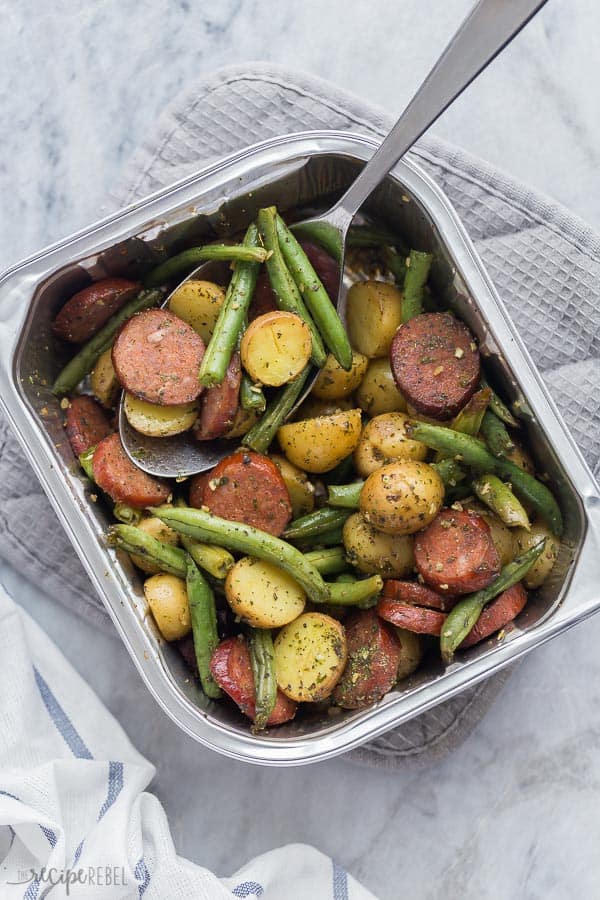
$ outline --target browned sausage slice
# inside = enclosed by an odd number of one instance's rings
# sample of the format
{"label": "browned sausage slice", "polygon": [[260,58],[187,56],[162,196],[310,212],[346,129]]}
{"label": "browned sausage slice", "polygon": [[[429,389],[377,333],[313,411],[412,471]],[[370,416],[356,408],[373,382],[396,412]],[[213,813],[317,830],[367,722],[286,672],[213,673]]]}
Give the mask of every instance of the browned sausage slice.
{"label": "browned sausage slice", "polygon": [[423,607],[445,611],[451,610],[456,603],[456,597],[449,594],[443,595],[417,582],[399,580],[395,579],[389,579],[384,582],[382,596],[387,599],[399,601]]}
{"label": "browned sausage slice", "polygon": [[415,536],[414,551],[416,568],[428,585],[439,591],[460,594],[472,592],[487,586],[500,571],[500,557],[494,544],[489,526],[483,517],[466,510],[443,509],[426,529]]}
{"label": "browned sausage slice", "polygon": [[379,617],[374,609],[354,611],[344,623],[348,652],[348,660],[341,678],[336,687],[333,698],[336,705],[349,709],[360,709],[378,701],[391,689],[396,680],[401,651],[400,644],[395,634]]}
{"label": "browned sausage slice", "polygon": [[85,395],[73,397],[69,402],[69,406],[67,410],[65,423],[66,433],[74,453],[77,457],[97,444],[114,430],[105,411],[92,397]]}
{"label": "browned sausage slice", "polygon": [[292,508],[287,488],[277,466],[268,458],[256,453],[243,451],[233,454],[220,462],[212,471],[209,479],[204,475],[196,476],[191,482],[189,499],[190,505],[198,508],[204,506],[217,516],[249,525],[278,536],[283,532],[291,517]]}
{"label": "browned sausage slice", "polygon": [[111,316],[138,293],[141,287],[139,283],[120,278],[106,278],[87,287],[73,295],[62,308],[54,320],[53,331],[56,336],[63,340],[75,343],[85,342],[101,329]]}
{"label": "browned sausage slice", "polygon": [[231,358],[223,383],[205,391],[201,399],[201,412],[193,433],[198,440],[211,440],[222,436],[232,425],[237,413],[239,405],[239,396],[242,373],[239,353],[235,352]]}
{"label": "browned sausage slice", "polygon": [[461,649],[469,647],[483,640],[504,627],[520,614],[527,602],[527,592],[520,582],[505,591],[485,607],[476,623],[460,645]]}
{"label": "browned sausage slice", "polygon": [[[255,704],[255,687],[249,651],[245,640],[242,636],[228,638],[221,642],[212,655],[210,665],[212,675],[216,683],[233,699],[243,714],[254,721],[256,711]],[[278,690],[275,706],[267,721],[267,725],[277,725],[293,719],[298,705]]]}
{"label": "browned sausage slice", "polygon": [[381,596],[378,601],[377,612],[381,618],[397,626],[416,633],[440,635],[442,627],[447,617],[446,613],[433,609],[416,606],[410,603],[396,600]]}
{"label": "browned sausage slice", "polygon": [[[331,300],[336,303],[337,294],[340,278],[339,264],[321,247],[314,243],[306,241],[299,241]],[[275,295],[271,287],[267,271],[264,267],[259,275],[249,312],[250,321],[266,313],[276,310],[278,307]]]}
{"label": "browned sausage slice", "polygon": [[141,508],[158,505],[167,501],[171,493],[170,487],[165,483],[147,474],[135,466],[124,450],[118,434],[114,433],[103,439],[97,446],[93,456],[92,464],[94,480],[102,490],[116,502],[126,503],[134,507]]}
{"label": "browned sausage slice", "polygon": [[166,406],[190,403],[200,395],[202,388],[197,377],[205,350],[204,342],[192,327],[169,311],[161,309],[148,309],[137,314],[127,321],[119,332],[112,349],[112,362],[119,381],[127,391],[148,402]]}
{"label": "browned sausage slice", "polygon": [[457,414],[476,390],[480,377],[480,356],[472,334],[466,326],[448,313],[425,313],[415,317],[399,327],[392,342],[390,353],[391,369],[398,388],[411,404],[419,413],[440,420],[446,420]]}

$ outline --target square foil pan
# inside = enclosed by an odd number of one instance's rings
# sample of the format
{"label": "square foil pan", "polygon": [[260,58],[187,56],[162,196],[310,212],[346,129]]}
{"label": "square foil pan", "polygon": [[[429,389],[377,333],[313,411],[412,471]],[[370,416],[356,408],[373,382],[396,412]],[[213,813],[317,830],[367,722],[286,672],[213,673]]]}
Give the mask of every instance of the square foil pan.
{"label": "square foil pan", "polygon": [[251,734],[248,723],[231,705],[207,700],[192,680],[177,650],[161,640],[146,607],[139,578],[128,559],[107,548],[101,537],[109,522],[107,511],[90,500],[90,488],[72,454],[62,426],[63,412],[49,388],[65,360],[64,351],[51,336],[50,323],[65,299],[94,279],[108,275],[139,275],[151,268],[163,255],[208,239],[223,237],[243,229],[261,206],[276,203],[282,211],[325,209],[351,181],[377,146],[366,137],[334,132],[308,132],[271,139],[233,155],[24,261],[0,277],[0,402],[22,446],[150,692],[179,727],[206,746],[240,760],[274,766],[305,764],[340,754],[387,731],[471,686],[598,610],[600,606],[600,490],[559,415],[454,210],[436,184],[410,159],[400,162],[371,197],[363,212],[402,235],[408,245],[430,250],[436,255],[432,273],[434,290],[465,320],[478,338],[489,376],[508,402],[519,403],[525,431],[539,471],[545,474],[562,507],[566,526],[559,559],[548,582],[532,595],[526,609],[501,642],[494,638],[466,652],[446,670],[434,660],[368,710],[331,713],[316,711],[258,737]]}

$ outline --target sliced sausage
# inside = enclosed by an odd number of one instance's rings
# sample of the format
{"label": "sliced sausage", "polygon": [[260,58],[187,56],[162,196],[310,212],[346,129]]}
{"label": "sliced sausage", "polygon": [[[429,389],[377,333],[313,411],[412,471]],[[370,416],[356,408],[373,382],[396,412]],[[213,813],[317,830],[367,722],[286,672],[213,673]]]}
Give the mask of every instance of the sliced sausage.
{"label": "sliced sausage", "polygon": [[[304,251],[320,279],[326,291],[335,304],[340,280],[340,272],[339,265],[323,248],[316,244],[308,241],[299,241]],[[278,307],[275,295],[271,287],[267,270],[263,268],[258,277],[249,313],[250,322],[261,315],[277,309]]]}
{"label": "sliced sausage", "polygon": [[239,406],[239,396],[242,373],[239,353],[235,352],[231,359],[224,379],[222,383],[205,391],[201,399],[201,409],[199,417],[193,431],[195,437],[199,440],[211,440],[222,436],[233,425]]}
{"label": "sliced sausage", "polygon": [[336,705],[349,709],[360,709],[378,701],[391,689],[395,682],[400,660],[401,650],[400,644],[395,634],[379,617],[374,609],[354,611],[344,623],[348,652],[348,659],[342,676],[336,687],[333,697]]}
{"label": "sliced sausage", "polygon": [[[217,684],[233,699],[243,714],[253,721],[255,717],[255,688],[249,651],[245,640],[242,636],[228,638],[221,642],[212,655],[210,665],[212,675]],[[278,688],[275,706],[266,725],[279,725],[294,718],[297,707],[296,702],[287,697]]]}
{"label": "sliced sausage", "polygon": [[461,650],[469,647],[483,640],[504,627],[520,614],[527,602],[527,593],[523,585],[519,582],[505,591],[485,607],[476,623],[460,645]]}
{"label": "sliced sausage", "polygon": [[250,322],[262,315],[278,309],[275,293],[273,292],[266,267],[262,266],[257,279],[251,303],[248,312],[248,319]]}
{"label": "sliced sausage", "polygon": [[382,595],[378,600],[377,609],[378,615],[387,622],[412,632],[439,636],[443,625],[447,617],[446,613],[433,609],[416,606],[408,602],[399,601]]}
{"label": "sliced sausage", "polygon": [[171,493],[171,489],[166,483],[151,476],[134,465],[125,452],[118,434],[114,433],[103,439],[97,446],[93,456],[92,464],[94,480],[102,490],[116,502],[126,503],[134,507],[141,508],[158,505],[167,501]]}
{"label": "sliced sausage", "polygon": [[73,295],[62,308],[53,322],[53,332],[60,339],[74,343],[81,343],[88,340],[126,303],[138,293],[141,287],[139,283],[120,278],[106,278],[87,287]]}
{"label": "sliced sausage", "polygon": [[278,468],[270,459],[257,453],[242,451],[225,458],[209,473],[210,478],[203,474],[192,479],[189,498],[190,505],[196,507],[206,507],[217,516],[249,525],[277,536],[281,535],[291,518],[292,508],[287,488]]}
{"label": "sliced sausage", "polygon": [[464,594],[486,587],[500,571],[501,563],[499,554],[494,543],[489,525],[483,517],[466,510],[443,509],[426,529],[415,536],[414,549],[415,565],[425,582],[436,590],[446,593]]}
{"label": "sliced sausage", "polygon": [[399,327],[392,342],[390,353],[391,368],[397,387],[419,413],[440,420],[446,420],[457,414],[475,392],[480,378],[480,355],[471,332],[466,325],[448,313],[425,313],[415,317]]}
{"label": "sliced sausage", "polygon": [[427,608],[445,611],[452,609],[456,602],[456,597],[448,594],[443,595],[417,582],[393,579],[389,579],[384,582],[382,596],[387,599],[399,601]]}
{"label": "sliced sausage", "polygon": [[205,350],[204,342],[191,326],[167,310],[159,309],[149,309],[136,314],[124,324],[113,345],[112,362],[119,381],[127,391],[148,402],[166,406],[190,403],[200,395],[202,388],[198,379],[198,374]]}
{"label": "sliced sausage", "polygon": [[77,457],[97,444],[114,430],[105,411],[91,396],[82,395],[71,398],[67,411],[65,423],[66,433],[74,453]]}

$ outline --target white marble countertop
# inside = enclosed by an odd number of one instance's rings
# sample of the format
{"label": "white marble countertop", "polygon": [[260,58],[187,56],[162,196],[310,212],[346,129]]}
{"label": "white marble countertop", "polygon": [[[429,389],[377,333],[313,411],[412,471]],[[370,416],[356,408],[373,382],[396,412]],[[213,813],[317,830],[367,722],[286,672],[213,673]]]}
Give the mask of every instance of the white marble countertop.
{"label": "white marble countertop", "polygon": [[[168,812],[178,852],[225,875],[257,853],[289,841],[307,841],[333,856],[384,900],[399,898],[555,898],[600,896],[599,836],[600,762],[595,755],[600,723],[600,618],[537,651],[522,664],[491,711],[459,751],[429,770],[403,774],[364,769],[340,760],[297,770],[256,770],[206,751],[176,729],[150,698],[120,642],[76,619],[28,585],[23,576],[2,565],[0,575],[9,590],[42,624],[125,727],[136,746],[158,766],[154,788]],[[224,0],[220,3],[114,0],[85,5],[63,0],[44,8],[32,0],[3,5],[0,45],[3,66],[0,101],[2,123],[0,269],[98,217],[124,162],[165,106],[188,80],[221,65],[259,59],[305,68],[398,113],[470,4],[468,0],[404,0],[272,2]],[[559,200],[600,228],[600,199],[596,190],[600,145],[594,55],[600,8],[593,0],[554,0],[437,125],[435,131]]]}

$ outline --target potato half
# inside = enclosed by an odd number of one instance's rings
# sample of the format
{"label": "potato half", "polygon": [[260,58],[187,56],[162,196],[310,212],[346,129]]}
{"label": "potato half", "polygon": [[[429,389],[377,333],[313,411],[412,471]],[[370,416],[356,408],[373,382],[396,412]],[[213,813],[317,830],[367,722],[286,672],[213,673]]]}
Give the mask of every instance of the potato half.
{"label": "potato half", "polygon": [[377,416],[369,421],[362,432],[360,441],[354,453],[354,460],[356,468],[361,476],[366,477],[380,467],[395,460],[403,459],[424,460],[428,452],[427,445],[406,436],[405,427],[408,418],[404,413],[394,412]]}
{"label": "potato half", "polygon": [[[153,516],[142,519],[137,527],[141,530],[162,543],[176,546],[179,542],[179,536],[177,532],[172,529],[158,518]],[[150,574],[156,574],[161,572],[161,568],[142,555],[130,554],[132,560],[136,566],[144,572]]]}
{"label": "potato half", "polygon": [[240,349],[243,366],[255,382],[270,386],[280,386],[294,380],[306,366],[312,353],[312,338],[309,328],[300,317],[292,313],[276,310],[255,318],[243,334]]}
{"label": "potato half", "polygon": [[126,392],[123,408],[127,419],[133,428],[143,434],[154,437],[169,437],[186,431],[194,425],[198,414],[198,407],[195,402],[186,404],[171,406],[161,406],[147,402]]}
{"label": "potato half", "polygon": [[121,390],[121,386],[117,378],[112,362],[112,348],[108,348],[98,359],[90,375],[90,384],[92,392],[101,404],[107,408],[113,407]]}
{"label": "potato half", "polygon": [[360,513],[354,513],[346,520],[343,530],[343,541],[347,556],[351,564],[365,574],[378,574],[385,578],[396,578],[408,576],[414,570],[413,535],[391,535],[378,531],[367,522]]}
{"label": "potato half", "polygon": [[310,395],[302,404],[296,414],[296,420],[315,418],[323,416],[327,416],[340,411],[346,411],[357,407],[352,397],[341,398],[337,400],[322,400]]}
{"label": "potato half", "polygon": [[332,617],[321,613],[313,612],[303,614],[281,630],[274,643],[275,669],[278,687],[289,697],[299,702],[316,702],[324,699],[332,693],[344,669],[347,658],[347,648],[344,627]]}
{"label": "potato half", "polygon": [[163,637],[168,641],[173,641],[184,637],[191,629],[191,622],[188,599],[185,581],[171,574],[157,574],[147,579],[144,584],[144,593],[155,621]]}
{"label": "potato half", "polygon": [[279,428],[277,434],[280,446],[290,462],[305,471],[313,473],[323,473],[331,470],[346,457],[354,451],[360,439],[361,429],[361,413],[358,408],[311,419],[302,420],[284,425]]}
{"label": "potato half", "polygon": [[260,414],[255,410],[244,410],[240,404],[232,424],[222,437],[229,439],[240,437],[246,434],[258,420]]}
{"label": "potato half", "polygon": [[368,363],[367,357],[353,350],[351,369],[347,372],[331,354],[327,358],[325,364],[319,373],[311,392],[316,397],[323,400],[336,400],[345,398],[353,392],[359,385],[366,371]]}
{"label": "potato half", "polygon": [[308,514],[314,510],[315,502],[315,487],[303,471],[288,461],[284,456],[276,454],[270,457],[280,471],[288,491],[292,507],[292,519]]}
{"label": "potato half", "polygon": [[402,293],[395,286],[385,282],[368,280],[356,283],[350,288],[347,297],[346,320],[350,342],[357,351],[370,358],[382,357],[388,354],[394,334],[401,323],[402,305]]}
{"label": "potato half", "polygon": [[396,627],[395,630],[401,647],[400,658],[397,675],[398,681],[406,678],[414,672],[418,667],[423,654],[423,648],[420,635],[402,628]]}
{"label": "potato half", "polygon": [[225,290],[218,285],[208,281],[190,279],[182,284],[173,294],[169,302],[169,308],[173,313],[186,322],[200,335],[206,344],[208,344],[225,297]]}
{"label": "potato half", "polygon": [[361,492],[360,501],[360,510],[367,521],[375,528],[388,534],[397,535],[411,534],[426,527],[433,519],[442,506],[444,495],[444,485],[436,470],[424,462],[411,460],[403,460],[379,468],[368,477]]}
{"label": "potato half", "polygon": [[234,612],[246,623],[259,628],[278,628],[296,619],[305,610],[306,594],[292,577],[272,564],[250,557],[243,557],[228,572],[225,583],[226,598]]}
{"label": "potato half", "polygon": [[391,370],[389,356],[371,360],[365,375],[356,392],[356,399],[358,406],[371,416],[375,416],[385,413],[398,411],[402,412],[406,411],[406,401],[403,395],[397,389]]}
{"label": "potato half", "polygon": [[529,589],[540,587],[548,577],[556,561],[560,546],[560,541],[542,520],[532,523],[530,532],[523,528],[516,528],[512,530],[515,547],[515,555],[521,555],[546,538],[546,543],[543,551],[523,580],[525,587]]}

